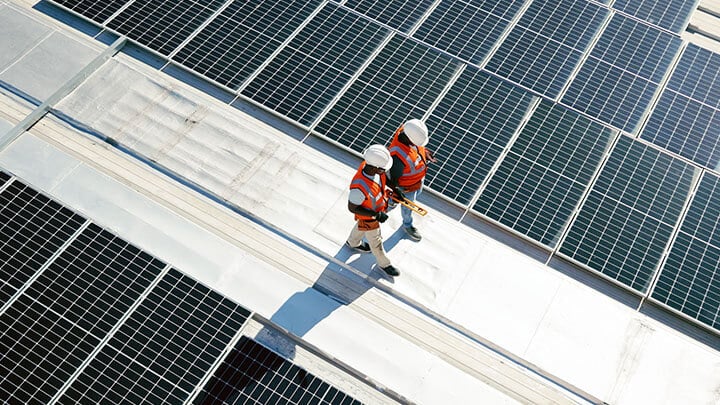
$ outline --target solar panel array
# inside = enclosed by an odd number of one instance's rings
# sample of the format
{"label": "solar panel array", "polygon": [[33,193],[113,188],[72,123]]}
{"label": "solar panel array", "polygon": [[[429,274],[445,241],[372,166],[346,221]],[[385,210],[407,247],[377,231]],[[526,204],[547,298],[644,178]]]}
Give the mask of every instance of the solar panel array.
{"label": "solar panel array", "polygon": [[[3,288],[0,316],[0,397],[11,403],[48,403],[56,399],[61,403],[182,403],[203,389],[202,384],[230,350],[230,345],[250,315],[249,311],[154,257],[5,173],[0,171],[0,282]],[[337,404],[358,402],[333,387],[333,397],[328,384],[303,371],[303,381],[294,381],[308,395],[325,399],[324,403]],[[234,363],[234,372],[255,373],[255,365]],[[263,363],[267,355],[253,352],[244,354],[249,360]],[[265,394],[248,392],[244,398],[261,402]],[[278,357],[277,363],[295,370],[300,368]],[[257,344],[244,337],[246,344]]]}
{"label": "solar panel array", "polygon": [[[190,1],[178,2],[171,11],[156,7],[152,1],[133,1],[106,19],[98,18],[98,2],[54,1],[169,58],[171,62],[188,69],[346,149],[360,152],[373,143],[388,143],[395,129],[408,118],[424,118],[432,132],[429,146],[441,161],[430,166],[426,186],[441,196],[631,290],[647,295],[665,271],[678,272],[692,265],[702,274],[712,274],[718,266],[711,261],[679,261],[675,244],[689,242],[682,230],[690,197],[700,178],[720,173],[718,55],[682,41],[678,34],[684,29],[697,2],[644,0],[640,1],[458,0],[232,1],[195,4]],[[713,324],[682,305],[680,311],[705,325]]]}

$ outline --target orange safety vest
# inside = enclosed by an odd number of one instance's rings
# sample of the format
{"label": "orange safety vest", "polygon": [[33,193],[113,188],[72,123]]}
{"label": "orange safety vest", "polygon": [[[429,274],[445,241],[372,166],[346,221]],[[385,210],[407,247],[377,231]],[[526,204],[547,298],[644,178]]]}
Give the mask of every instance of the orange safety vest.
{"label": "orange safety vest", "polygon": [[426,151],[425,147],[414,145],[410,146],[406,145],[399,141],[399,135],[403,129],[402,125],[395,133],[389,148],[391,155],[399,157],[404,163],[403,173],[397,181],[397,185],[411,192],[422,188],[422,181],[426,174],[427,169],[426,162]]}
{"label": "orange safety vest", "polygon": [[[379,174],[381,182],[381,184],[378,184],[363,174],[366,163],[362,162],[350,185],[350,189],[359,189],[365,195],[365,199],[361,206],[375,212],[382,212],[386,210],[387,196],[386,191],[386,175],[383,173]],[[355,220],[374,220],[373,217],[366,216],[355,214]]]}

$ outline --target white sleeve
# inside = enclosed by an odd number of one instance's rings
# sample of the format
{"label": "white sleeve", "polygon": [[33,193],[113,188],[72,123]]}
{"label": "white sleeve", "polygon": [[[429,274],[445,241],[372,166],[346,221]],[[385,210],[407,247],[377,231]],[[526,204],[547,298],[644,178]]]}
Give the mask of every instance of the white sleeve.
{"label": "white sleeve", "polygon": [[354,188],[349,191],[348,201],[353,204],[357,205],[361,205],[365,200],[365,196],[363,192],[358,189]]}

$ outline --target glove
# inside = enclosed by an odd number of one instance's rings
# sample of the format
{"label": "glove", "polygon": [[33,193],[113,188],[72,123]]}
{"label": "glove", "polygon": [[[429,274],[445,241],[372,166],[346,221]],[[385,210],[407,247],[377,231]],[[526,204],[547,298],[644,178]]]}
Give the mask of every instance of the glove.
{"label": "glove", "polygon": [[395,188],[397,189],[393,189],[393,193],[396,199],[400,201],[405,199],[404,193],[399,189]]}
{"label": "glove", "polygon": [[375,218],[378,222],[383,223],[388,219],[388,215],[384,212],[378,212],[377,214],[376,212]]}

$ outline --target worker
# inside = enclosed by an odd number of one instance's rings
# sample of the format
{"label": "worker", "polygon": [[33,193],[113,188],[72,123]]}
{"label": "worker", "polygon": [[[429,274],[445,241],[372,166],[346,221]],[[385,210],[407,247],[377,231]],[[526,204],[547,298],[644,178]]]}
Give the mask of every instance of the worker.
{"label": "worker", "polygon": [[[393,162],[388,174],[388,185],[399,198],[406,198],[414,202],[422,190],[428,162],[437,162],[432,152],[426,148],[429,138],[428,130],[424,122],[418,119],[410,119],[396,131],[389,148]],[[422,237],[418,230],[413,224],[412,210],[403,205],[401,209],[402,223],[404,230],[413,241],[420,241]],[[389,211],[397,205],[391,202]]]}
{"label": "worker", "polygon": [[[386,187],[386,171],[392,166],[392,159],[388,150],[385,146],[377,144],[367,148],[363,155],[364,159],[352,180],[348,200],[348,208],[350,212],[354,213],[356,222],[346,242],[347,246],[363,253],[372,252],[376,259],[378,266],[389,276],[399,276],[399,271],[393,267],[384,250],[380,224],[387,220],[386,208],[390,190]],[[363,237],[368,240],[363,242]]]}

